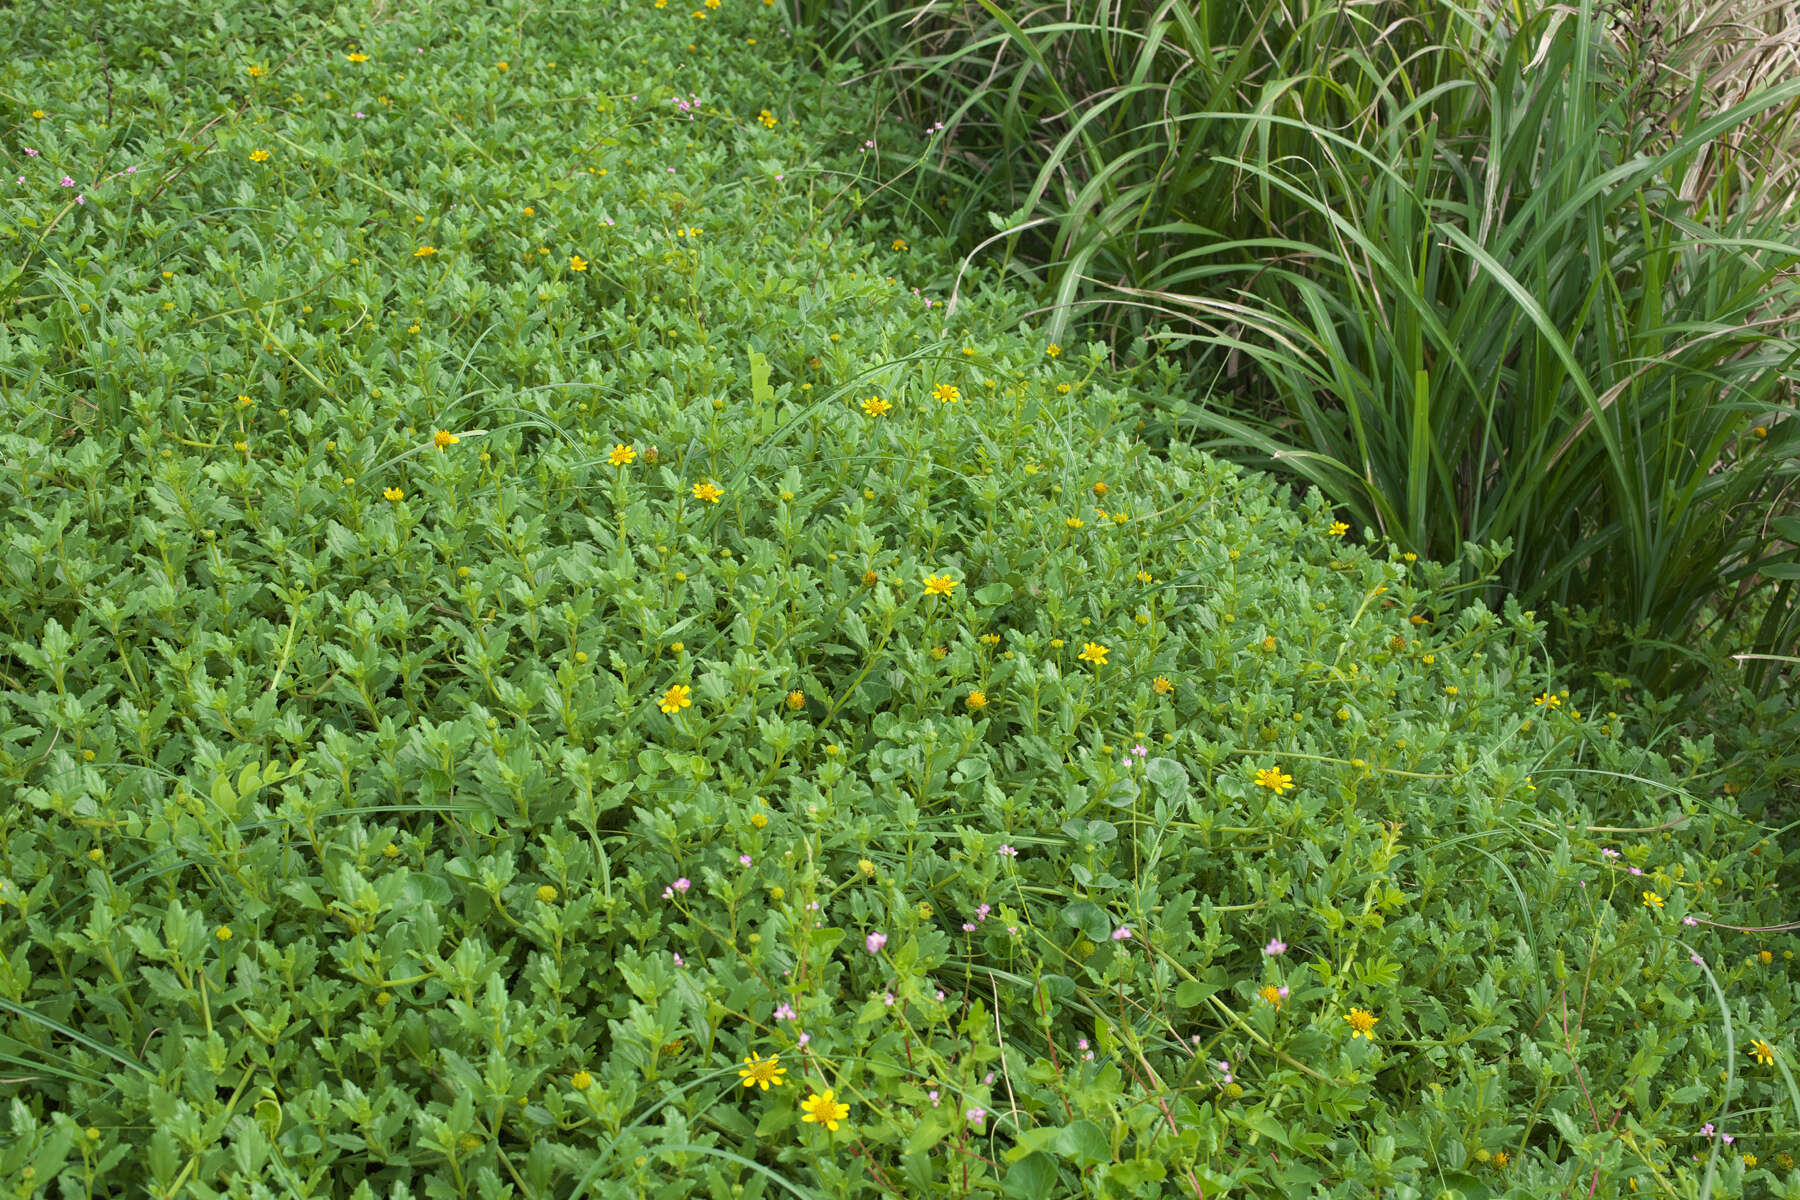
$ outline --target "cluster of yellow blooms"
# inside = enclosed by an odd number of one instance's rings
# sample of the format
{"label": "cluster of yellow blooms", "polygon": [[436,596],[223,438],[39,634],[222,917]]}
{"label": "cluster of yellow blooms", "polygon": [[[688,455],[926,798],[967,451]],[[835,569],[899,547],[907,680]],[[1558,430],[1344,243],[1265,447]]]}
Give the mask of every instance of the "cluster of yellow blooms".
{"label": "cluster of yellow blooms", "polygon": [[[836,1099],[834,1089],[825,1089],[802,1100],[800,1104],[803,1113],[802,1122],[822,1125],[829,1131],[835,1132],[848,1116],[849,1107]],[[779,1054],[765,1059],[752,1055],[744,1059],[746,1066],[738,1072],[745,1088],[759,1087],[765,1092],[773,1086],[780,1087],[785,1082],[786,1068],[779,1065]]]}

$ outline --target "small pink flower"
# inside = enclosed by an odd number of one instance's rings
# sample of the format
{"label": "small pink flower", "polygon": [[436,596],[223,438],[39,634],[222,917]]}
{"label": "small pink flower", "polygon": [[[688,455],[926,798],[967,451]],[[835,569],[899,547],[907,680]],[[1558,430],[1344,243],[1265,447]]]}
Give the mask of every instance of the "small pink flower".
{"label": "small pink flower", "polygon": [[939,1107],[940,1102],[938,1089],[931,1089],[928,1093],[928,1099],[934,1108]]}
{"label": "small pink flower", "polygon": [[871,932],[865,939],[865,947],[867,952],[872,955],[878,955],[888,940],[887,935],[877,932]]}
{"label": "small pink flower", "polygon": [[991,912],[991,906],[984,903],[978,906],[977,913],[977,921],[985,921]]}
{"label": "small pink flower", "polygon": [[1272,938],[1269,943],[1265,946],[1263,951],[1266,956],[1278,956],[1284,954],[1288,948],[1287,944],[1278,938]]}
{"label": "small pink flower", "polygon": [[998,849],[997,853],[1002,856],[1016,858],[1018,854],[1017,850],[1008,844],[1002,844]]}
{"label": "small pink flower", "polygon": [[85,205],[85,194],[78,194],[76,198],[76,203],[79,205]]}
{"label": "small pink flower", "polygon": [[65,175],[60,181],[60,185],[65,188],[71,188],[75,186],[75,181],[69,176]]}
{"label": "small pink flower", "polygon": [[1728,1145],[1733,1143],[1735,1140],[1735,1136],[1730,1134],[1720,1134],[1722,1142]]}
{"label": "small pink flower", "polygon": [[936,997],[937,1001],[942,1002],[946,999],[946,993],[942,990],[938,990],[936,993]]}
{"label": "small pink flower", "polygon": [[1640,876],[1644,873],[1641,868],[1632,865],[1629,869],[1629,873],[1634,876]]}
{"label": "small pink flower", "polygon": [[673,959],[674,965],[680,967],[685,965],[682,956],[677,952],[673,952]]}
{"label": "small pink flower", "polygon": [[1601,851],[1602,856],[1610,859],[1619,857],[1619,851],[1612,848],[1603,848]]}
{"label": "small pink flower", "polygon": [[1113,931],[1112,935],[1112,939],[1116,941],[1123,941],[1132,937],[1132,932],[1129,927],[1121,926]]}
{"label": "small pink flower", "polygon": [[1690,954],[1690,961],[1697,966],[1705,966],[1704,958],[1696,952]]}
{"label": "small pink flower", "polygon": [[1697,926],[1698,922],[1696,918],[1691,915],[1687,915],[1682,918],[1682,924],[1689,926]]}
{"label": "small pink flower", "polygon": [[884,994],[884,1005],[891,1008],[895,1002],[895,995],[890,991]]}
{"label": "small pink flower", "polygon": [[1287,985],[1282,985],[1277,988],[1277,993],[1280,998],[1284,1000],[1288,998],[1289,994],[1289,989]]}
{"label": "small pink flower", "polygon": [[1137,757],[1141,758],[1147,756],[1147,749],[1143,745],[1139,744],[1132,747],[1132,754]]}
{"label": "small pink flower", "polygon": [[738,860],[741,866],[748,867],[752,865],[754,859],[749,855],[745,854],[739,856]]}
{"label": "small pink flower", "polygon": [[1707,1122],[1699,1130],[1700,1135],[1710,1138],[1715,1135],[1715,1128],[1712,1122]]}
{"label": "small pink flower", "polygon": [[987,1113],[985,1109],[980,1107],[972,1107],[966,1111],[966,1117],[970,1125],[982,1129]]}
{"label": "small pink flower", "polygon": [[791,1021],[796,1019],[796,1013],[788,1003],[784,1002],[773,1012],[773,1019],[778,1021],[785,1020]]}
{"label": "small pink flower", "polygon": [[798,1036],[796,1044],[799,1046],[804,1046],[811,1041],[810,1033],[803,1032]]}
{"label": "small pink flower", "polygon": [[685,894],[691,888],[691,881],[685,877],[681,877],[676,880],[673,885],[675,891]]}
{"label": "small pink flower", "polygon": [[29,156],[34,157],[38,156],[39,152],[37,149],[27,147],[24,152]]}

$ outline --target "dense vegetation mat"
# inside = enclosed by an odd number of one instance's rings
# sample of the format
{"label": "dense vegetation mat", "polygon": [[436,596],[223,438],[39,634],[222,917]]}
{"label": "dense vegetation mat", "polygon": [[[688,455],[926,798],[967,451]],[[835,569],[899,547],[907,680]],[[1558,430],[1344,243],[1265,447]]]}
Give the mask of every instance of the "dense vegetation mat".
{"label": "dense vegetation mat", "polygon": [[753,4],[240,6],[196,25],[186,4],[47,8],[1,35],[8,182],[0,222],[0,507],[0,1086],[8,1095],[0,1177],[14,1196],[1138,1196],[1767,1194],[1789,1185],[1791,963],[1783,940],[1729,929],[1780,924],[1784,861],[1713,789],[1705,745],[1658,757],[1558,688],[1533,616],[1466,605],[1454,571],[1363,542],[1319,504],[1156,436],[1174,377],[1034,335],[1026,299],[973,275],[946,320],[947,260],[863,219],[851,187],[866,129],[856,96],[792,65],[776,8]]}

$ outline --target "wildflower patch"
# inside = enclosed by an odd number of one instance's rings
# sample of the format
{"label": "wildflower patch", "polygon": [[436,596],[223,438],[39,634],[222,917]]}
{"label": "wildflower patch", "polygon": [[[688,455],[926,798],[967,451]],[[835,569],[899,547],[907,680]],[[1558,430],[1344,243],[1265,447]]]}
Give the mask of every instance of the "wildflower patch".
{"label": "wildflower patch", "polygon": [[[1559,1194],[1573,1177],[1770,1171],[1783,1160],[1792,960],[1780,925],[1785,858],[1704,789],[1704,751],[1634,745],[1619,715],[1559,688],[1534,614],[1466,604],[1455,572],[1350,534],[1338,512],[1170,440],[1155,418],[1178,385],[1154,360],[1115,365],[1100,346],[1052,345],[1029,316],[1037,301],[977,268],[945,312],[955,262],[930,228],[876,227],[842,186],[876,154],[867,95],[808,74],[789,53],[779,8],[738,0],[531,12],[385,6],[354,30],[243,6],[199,26],[164,1],[108,5],[109,93],[66,50],[96,34],[73,8],[49,8],[16,39],[4,91],[42,111],[5,134],[14,179],[0,218],[21,250],[0,273],[0,509],[0,1051],[9,1063],[0,1167],[20,1194],[685,1195],[694,1187],[824,1195],[1359,1195],[1442,1174],[1467,1194]],[[184,52],[154,68],[133,51],[180,27]]]}

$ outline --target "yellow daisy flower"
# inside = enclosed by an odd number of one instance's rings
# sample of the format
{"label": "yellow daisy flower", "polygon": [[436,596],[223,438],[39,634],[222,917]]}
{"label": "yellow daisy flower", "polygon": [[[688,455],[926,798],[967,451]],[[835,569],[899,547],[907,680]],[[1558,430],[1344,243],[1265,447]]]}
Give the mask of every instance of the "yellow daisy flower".
{"label": "yellow daisy flower", "polygon": [[959,585],[957,581],[947,576],[927,575],[924,580],[924,595],[935,595],[950,596],[954,588]]}
{"label": "yellow daisy flower", "polygon": [[803,1122],[821,1124],[829,1131],[837,1131],[839,1124],[848,1116],[848,1106],[837,1101],[833,1089],[827,1089],[823,1092],[809,1097],[801,1102],[803,1113]]}
{"label": "yellow daisy flower", "polygon": [[1255,779],[1255,783],[1261,786],[1268,787],[1279,795],[1293,788],[1294,784],[1291,776],[1281,771],[1279,767],[1271,767],[1258,770]]}
{"label": "yellow daisy flower", "polygon": [[745,1058],[746,1067],[737,1071],[745,1088],[757,1086],[766,1091],[772,1086],[780,1086],[785,1080],[786,1068],[779,1066],[779,1055],[774,1055],[765,1060],[753,1055]]}

